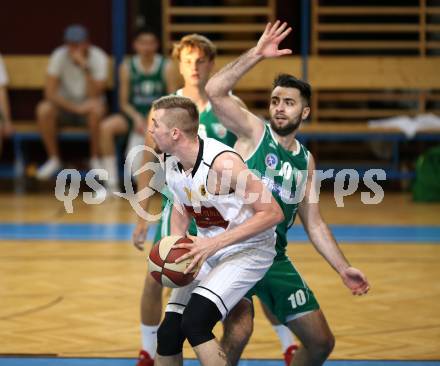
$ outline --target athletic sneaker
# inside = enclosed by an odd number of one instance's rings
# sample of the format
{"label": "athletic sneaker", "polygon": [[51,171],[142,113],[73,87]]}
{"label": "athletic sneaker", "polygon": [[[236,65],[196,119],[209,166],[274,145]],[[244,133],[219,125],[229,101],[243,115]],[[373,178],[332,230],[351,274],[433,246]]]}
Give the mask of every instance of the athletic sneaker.
{"label": "athletic sneaker", "polygon": [[39,180],[46,180],[50,178],[56,174],[62,168],[60,160],[57,158],[51,158],[48,160],[37,170],[36,177]]}
{"label": "athletic sneaker", "polygon": [[151,357],[147,351],[141,350],[139,353],[138,361],[137,362],[136,366],[154,366],[154,359],[151,358]]}
{"label": "athletic sneaker", "polygon": [[287,366],[289,366],[293,358],[295,353],[298,348],[298,346],[299,345],[293,344],[288,347],[283,355],[284,356],[285,364]]}

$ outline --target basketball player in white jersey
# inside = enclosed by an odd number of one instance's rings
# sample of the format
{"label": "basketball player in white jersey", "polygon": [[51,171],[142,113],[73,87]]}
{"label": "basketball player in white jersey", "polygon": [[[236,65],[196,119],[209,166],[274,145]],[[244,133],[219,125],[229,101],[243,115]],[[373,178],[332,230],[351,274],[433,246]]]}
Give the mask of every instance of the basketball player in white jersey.
{"label": "basketball player in white jersey", "polygon": [[191,244],[178,244],[177,247],[191,249],[179,261],[192,257],[193,259],[186,272],[197,266],[199,270],[196,278],[190,285],[173,290],[166,309],[165,317],[158,330],[158,343],[155,365],[182,365],[182,348],[184,340],[188,339],[202,365],[228,365],[229,361],[212,332],[214,325],[226,315],[258,280],[262,278],[272,263],[275,252],[274,226],[283,220],[284,216],[279,206],[258,178],[249,171],[240,156],[230,147],[210,138],[203,139],[198,136],[198,111],[196,105],[188,98],[168,95],[153,103],[152,125],[150,131],[157,146],[164,154],[164,165],[166,184],[175,197],[171,220],[171,234],[185,236],[192,217],[196,220],[198,235]]}

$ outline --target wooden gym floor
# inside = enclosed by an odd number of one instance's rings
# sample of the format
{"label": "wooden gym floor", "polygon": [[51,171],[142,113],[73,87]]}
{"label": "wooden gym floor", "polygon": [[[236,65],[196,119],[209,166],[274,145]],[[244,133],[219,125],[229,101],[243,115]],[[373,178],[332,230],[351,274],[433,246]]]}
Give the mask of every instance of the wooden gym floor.
{"label": "wooden gym floor", "polygon": [[[0,355],[48,355],[68,357],[135,357],[139,348],[139,299],[146,270],[145,254],[135,250],[130,243],[131,224],[135,221],[135,215],[127,201],[120,199],[108,200],[99,205],[87,205],[79,199],[73,202],[74,214],[66,213],[61,202],[49,195],[0,195]],[[371,291],[366,297],[352,297],[339,278],[307,241],[300,229],[296,227],[287,251],[316,294],[336,337],[336,347],[330,359],[363,360],[440,360],[440,204],[421,204],[412,202],[408,194],[386,193],[382,204],[368,206],[361,203],[359,194],[345,199],[345,207],[337,208],[331,194],[322,194],[321,202],[323,216],[334,228],[334,232],[351,263],[365,272],[371,283]],[[281,359],[281,351],[275,335],[256,302],[257,308],[255,331],[243,357],[250,359]],[[194,357],[192,351],[186,347],[185,356]]]}

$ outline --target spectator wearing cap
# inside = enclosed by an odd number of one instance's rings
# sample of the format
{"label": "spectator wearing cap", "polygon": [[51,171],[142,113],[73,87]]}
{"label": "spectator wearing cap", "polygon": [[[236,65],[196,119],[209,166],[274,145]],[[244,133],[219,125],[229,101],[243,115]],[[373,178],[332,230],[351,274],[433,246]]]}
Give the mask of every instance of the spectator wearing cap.
{"label": "spectator wearing cap", "polygon": [[1,145],[3,137],[7,137],[11,135],[13,131],[10,114],[10,109],[8,95],[7,91],[8,77],[1,55],[0,56],[0,153],[1,151]]}
{"label": "spectator wearing cap", "polygon": [[105,115],[106,110],[105,95],[106,83],[108,75],[108,58],[103,50],[90,44],[87,29],[80,25],[71,25],[64,31],[64,45],[54,50],[49,61],[45,86],[45,99],[38,104],[36,109],[37,121],[48,156],[48,160],[39,168],[36,175],[37,179],[43,180],[48,179],[62,168],[57,141],[57,129],[58,123],[73,125],[87,125],[90,133],[90,168],[97,168],[99,164],[98,156],[99,146],[99,123]]}

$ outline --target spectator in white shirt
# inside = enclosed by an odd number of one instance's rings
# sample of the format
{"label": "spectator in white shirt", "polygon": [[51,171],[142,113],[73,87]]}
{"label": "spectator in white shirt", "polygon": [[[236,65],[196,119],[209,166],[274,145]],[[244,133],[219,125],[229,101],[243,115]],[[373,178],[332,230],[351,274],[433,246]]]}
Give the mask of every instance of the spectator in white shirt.
{"label": "spectator in white shirt", "polygon": [[57,141],[57,126],[59,122],[77,125],[87,125],[90,133],[90,164],[92,169],[99,166],[98,160],[99,138],[99,123],[105,115],[106,109],[105,92],[108,73],[108,61],[107,56],[103,50],[90,44],[87,30],[82,25],[71,25],[65,29],[64,38],[64,45],[54,50],[50,58],[47,73],[47,78],[45,88],[45,99],[38,104],[36,111],[37,121],[49,159],[38,169],[36,177],[41,180],[48,179],[62,168]]}

